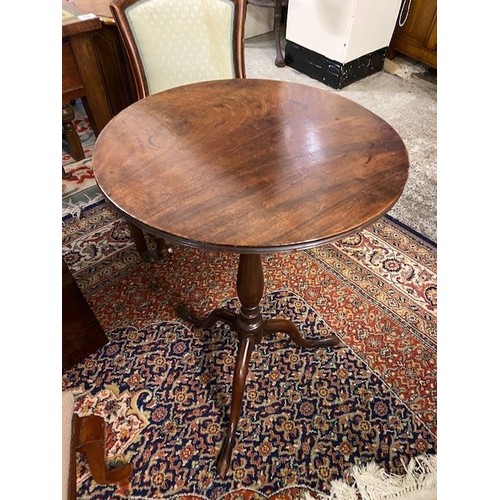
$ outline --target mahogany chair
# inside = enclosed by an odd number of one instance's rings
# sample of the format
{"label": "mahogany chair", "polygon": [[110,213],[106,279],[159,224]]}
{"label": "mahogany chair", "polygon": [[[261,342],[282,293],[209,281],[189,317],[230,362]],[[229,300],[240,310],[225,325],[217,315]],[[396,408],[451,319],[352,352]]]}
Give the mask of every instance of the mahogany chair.
{"label": "mahogany chair", "polygon": [[[202,81],[245,77],[244,50],[244,28],[246,13],[247,0],[113,0],[109,5],[130,63],[137,92],[139,99],[168,89],[187,84]],[[129,224],[136,247],[144,260],[154,260],[148,250],[142,230]],[[156,238],[157,250],[160,255],[166,254],[164,240]]]}

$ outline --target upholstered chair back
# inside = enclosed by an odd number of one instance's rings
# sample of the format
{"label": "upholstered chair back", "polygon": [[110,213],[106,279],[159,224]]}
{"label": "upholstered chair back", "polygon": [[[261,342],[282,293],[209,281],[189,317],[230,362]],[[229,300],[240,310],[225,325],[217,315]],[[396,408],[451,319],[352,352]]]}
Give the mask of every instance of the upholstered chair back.
{"label": "upholstered chair back", "polygon": [[126,49],[132,68],[139,98],[178,86],[201,81],[244,77],[243,45],[244,41],[244,22],[246,14],[246,0],[115,0],[109,5]]}

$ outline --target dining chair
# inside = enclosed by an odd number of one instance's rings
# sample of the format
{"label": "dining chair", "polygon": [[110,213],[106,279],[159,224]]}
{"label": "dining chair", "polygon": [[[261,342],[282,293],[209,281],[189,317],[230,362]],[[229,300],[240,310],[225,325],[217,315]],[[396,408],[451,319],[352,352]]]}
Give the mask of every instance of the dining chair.
{"label": "dining chair", "polygon": [[[109,5],[130,63],[137,94],[139,99],[168,89],[195,82],[245,77],[244,48],[244,29],[247,5],[247,0],[113,0]],[[144,260],[153,260],[147,249],[143,231],[129,223],[136,247]],[[158,253],[165,256],[164,240],[155,238]]]}
{"label": "dining chair", "polygon": [[286,14],[283,18],[283,13],[287,14],[288,0],[248,0],[248,3],[261,7],[265,7],[272,8],[274,12],[274,19],[273,30],[275,42],[275,48],[276,52],[275,65],[278,67],[284,67],[286,64],[281,45],[281,32],[282,24],[286,22]]}

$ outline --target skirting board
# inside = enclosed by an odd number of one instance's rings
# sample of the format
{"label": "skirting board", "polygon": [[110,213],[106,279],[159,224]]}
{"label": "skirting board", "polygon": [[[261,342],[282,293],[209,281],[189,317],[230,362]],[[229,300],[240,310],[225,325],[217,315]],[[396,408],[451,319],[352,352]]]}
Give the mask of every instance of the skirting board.
{"label": "skirting board", "polygon": [[345,63],[341,63],[330,59],[320,54],[299,45],[289,40],[286,40],[285,51],[285,59],[286,65],[292,68],[335,89],[340,89],[358,80],[382,70],[385,56],[388,47],[384,47],[373,52],[364,55],[352,61]]}

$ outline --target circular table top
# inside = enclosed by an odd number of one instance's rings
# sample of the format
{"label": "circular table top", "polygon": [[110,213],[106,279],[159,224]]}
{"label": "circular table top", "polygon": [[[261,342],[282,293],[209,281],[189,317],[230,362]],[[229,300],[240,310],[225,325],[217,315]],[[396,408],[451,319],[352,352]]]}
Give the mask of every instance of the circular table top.
{"label": "circular table top", "polygon": [[112,119],[97,138],[93,155],[93,165],[96,181],[110,203],[128,219],[151,233],[188,246],[245,253],[264,253],[318,246],[355,232],[375,221],[393,206],[403,191],[408,175],[408,158],[405,146],[397,132],[382,119],[363,107],[331,91],[289,82],[249,79],[234,79],[199,83],[175,88],[143,99],[131,105]]}

